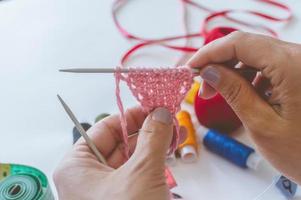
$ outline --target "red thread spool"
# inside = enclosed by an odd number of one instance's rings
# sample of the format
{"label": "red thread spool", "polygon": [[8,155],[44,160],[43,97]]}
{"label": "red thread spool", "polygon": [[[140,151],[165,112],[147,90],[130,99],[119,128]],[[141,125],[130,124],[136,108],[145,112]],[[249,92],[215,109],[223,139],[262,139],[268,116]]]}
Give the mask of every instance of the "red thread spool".
{"label": "red thread spool", "polygon": [[[198,119],[201,124],[209,128],[215,129],[221,132],[229,133],[241,126],[241,122],[230,106],[227,103],[223,97],[219,93],[213,97],[209,99],[200,98],[197,94],[195,98],[195,103],[194,105],[196,114]],[[208,33],[207,33],[205,38],[204,45],[214,40],[222,37],[236,30],[236,29],[228,27],[218,27],[213,29]]]}

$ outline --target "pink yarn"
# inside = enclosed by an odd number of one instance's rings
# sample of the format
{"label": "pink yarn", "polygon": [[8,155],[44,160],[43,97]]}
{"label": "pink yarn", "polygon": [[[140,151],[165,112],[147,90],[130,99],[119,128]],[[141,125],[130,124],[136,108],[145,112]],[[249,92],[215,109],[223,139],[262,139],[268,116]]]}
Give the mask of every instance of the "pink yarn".
{"label": "pink yarn", "polygon": [[143,68],[128,68],[129,72],[127,73],[122,73],[119,67],[115,73],[116,85],[116,90],[117,104],[121,114],[121,123],[123,134],[125,153],[127,159],[129,150],[128,144],[127,123],[124,115],[124,111],[120,95],[120,90],[119,86],[120,80],[125,81],[132,93],[141,105],[143,107],[144,111],[148,113],[158,107],[164,107],[168,109],[173,116],[173,120],[176,127],[176,134],[174,134],[173,139],[169,153],[174,152],[178,145],[179,131],[179,127],[177,121],[175,117],[176,113],[180,110],[180,105],[191,86],[193,78],[193,75],[191,71],[188,67],[179,67],[175,68],[159,68],[155,69]]}
{"label": "pink yarn", "polygon": [[115,90],[117,100],[117,104],[120,112],[120,118],[122,131],[123,137],[124,149],[123,153],[125,154],[125,158],[129,159],[129,150],[128,139],[127,128],[127,124],[126,119],[124,114],[124,110],[122,102],[120,95],[120,87],[121,73],[117,72],[115,74],[116,92]]}

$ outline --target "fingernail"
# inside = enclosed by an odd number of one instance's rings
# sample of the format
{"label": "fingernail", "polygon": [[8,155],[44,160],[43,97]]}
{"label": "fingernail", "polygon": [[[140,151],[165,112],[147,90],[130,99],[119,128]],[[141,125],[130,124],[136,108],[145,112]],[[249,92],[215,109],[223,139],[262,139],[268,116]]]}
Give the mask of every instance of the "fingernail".
{"label": "fingernail", "polygon": [[152,115],[152,119],[159,122],[166,124],[171,124],[172,122],[172,117],[169,111],[165,108],[157,108],[153,111]]}
{"label": "fingernail", "polygon": [[201,86],[198,91],[198,97],[202,97],[203,91],[203,87]]}
{"label": "fingernail", "polygon": [[217,69],[211,66],[207,67],[202,71],[201,77],[207,82],[211,85],[213,86],[217,86],[218,83],[220,79],[220,75]]}

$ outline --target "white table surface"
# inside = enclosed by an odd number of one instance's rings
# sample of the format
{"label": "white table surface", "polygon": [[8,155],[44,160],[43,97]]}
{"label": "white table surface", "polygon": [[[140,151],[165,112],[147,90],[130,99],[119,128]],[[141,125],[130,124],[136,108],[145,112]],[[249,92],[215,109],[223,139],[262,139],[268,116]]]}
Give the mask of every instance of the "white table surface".
{"label": "white table surface", "polygon": [[[35,166],[47,174],[54,191],[51,175],[55,167],[66,151],[72,147],[72,124],[57,101],[56,94],[60,93],[81,120],[93,121],[94,117],[100,113],[105,112],[113,113],[117,112],[114,93],[114,80],[112,75],[79,75],[58,73],[57,69],[64,66],[77,67],[113,67],[117,65],[123,52],[131,46],[117,31],[113,23],[110,11],[112,1],[98,0],[83,1],[79,0],[5,0],[0,2],[0,89],[1,93],[0,108],[0,162],[20,163]],[[220,158],[201,148],[200,157],[198,163],[188,164],[178,162],[172,169],[179,186],[173,190],[189,200],[200,199],[252,199],[270,184],[275,173],[269,167],[263,167],[260,171],[243,170]],[[132,0],[122,13],[122,23],[133,32],[144,36],[157,37],[181,33],[180,1],[166,0],[144,1]],[[154,47],[142,51],[140,56],[136,56],[134,64],[147,66],[168,65],[173,64],[180,54],[168,51],[161,48]],[[292,7],[295,18],[290,24],[273,26],[279,33],[281,38],[293,42],[301,42],[300,34],[301,30],[301,1],[291,0],[286,2]],[[239,1],[231,1],[205,0],[206,5],[214,9],[229,8],[267,8],[247,0]],[[195,31],[199,29],[200,20],[204,15],[192,10],[191,28]],[[123,87],[122,96],[126,108],[136,104],[126,87]],[[264,199],[284,199],[277,190],[273,190]],[[244,141],[249,143],[245,136],[241,136]],[[274,13],[280,12],[276,10],[269,10]],[[297,199],[301,199],[300,192]]]}

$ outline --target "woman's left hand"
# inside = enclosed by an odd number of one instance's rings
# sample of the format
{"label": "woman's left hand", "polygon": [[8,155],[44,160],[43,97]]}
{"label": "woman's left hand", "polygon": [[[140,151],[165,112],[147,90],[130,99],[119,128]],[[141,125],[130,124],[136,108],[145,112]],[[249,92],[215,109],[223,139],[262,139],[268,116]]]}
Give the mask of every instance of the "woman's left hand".
{"label": "woman's left hand", "polygon": [[172,118],[168,110],[164,108],[157,108],[147,116],[142,112],[141,108],[134,108],[129,110],[125,113],[128,124],[127,130],[130,135],[140,130],[139,135],[134,136],[129,139],[130,152],[131,158],[126,162],[123,151],[122,132],[119,117],[118,115],[108,117],[100,121],[89,130],[88,134],[98,149],[105,157],[109,166],[100,163],[82,138],[76,143],[70,153],[68,153],[54,172],[54,181],[57,188],[60,200],[97,200],[101,199],[130,200],[141,199],[148,200],[152,199],[161,200],[169,200],[169,189],[166,183],[165,172],[165,161],[166,153],[171,143],[173,130]]}

